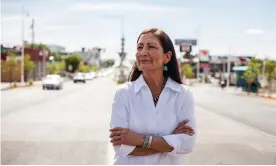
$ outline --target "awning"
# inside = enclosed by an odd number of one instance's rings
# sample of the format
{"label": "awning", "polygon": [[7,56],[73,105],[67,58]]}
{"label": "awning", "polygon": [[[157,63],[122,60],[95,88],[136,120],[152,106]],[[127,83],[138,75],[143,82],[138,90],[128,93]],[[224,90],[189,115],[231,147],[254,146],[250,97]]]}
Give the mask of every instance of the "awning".
{"label": "awning", "polygon": [[250,68],[247,66],[235,66],[231,69],[234,71],[245,71]]}

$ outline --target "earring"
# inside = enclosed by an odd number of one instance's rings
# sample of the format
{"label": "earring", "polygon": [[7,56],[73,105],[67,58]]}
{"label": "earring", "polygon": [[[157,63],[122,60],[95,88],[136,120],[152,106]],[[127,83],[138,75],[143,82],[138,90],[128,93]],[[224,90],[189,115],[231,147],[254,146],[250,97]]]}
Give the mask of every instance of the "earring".
{"label": "earring", "polygon": [[168,71],[168,68],[165,64],[163,68],[164,71]]}

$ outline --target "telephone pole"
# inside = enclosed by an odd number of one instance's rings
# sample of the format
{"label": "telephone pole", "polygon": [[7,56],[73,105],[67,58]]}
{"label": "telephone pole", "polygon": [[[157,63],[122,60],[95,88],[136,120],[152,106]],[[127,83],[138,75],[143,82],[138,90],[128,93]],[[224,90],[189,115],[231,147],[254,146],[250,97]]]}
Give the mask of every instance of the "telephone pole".
{"label": "telephone pole", "polygon": [[32,33],[32,48],[34,45],[35,33],[34,29],[35,23],[34,19],[32,19],[31,29]]}
{"label": "telephone pole", "polygon": [[21,84],[24,84],[24,46],[25,48],[24,34],[25,18],[25,13],[24,4],[24,0],[22,0],[22,30],[21,28],[22,32],[21,31],[22,35],[21,33],[22,37],[22,42],[21,57]]}

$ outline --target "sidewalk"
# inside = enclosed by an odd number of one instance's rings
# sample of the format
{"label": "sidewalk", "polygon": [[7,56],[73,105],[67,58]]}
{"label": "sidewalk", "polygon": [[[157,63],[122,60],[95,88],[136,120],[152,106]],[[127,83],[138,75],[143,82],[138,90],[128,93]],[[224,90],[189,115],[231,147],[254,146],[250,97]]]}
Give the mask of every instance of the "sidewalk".
{"label": "sidewalk", "polygon": [[[34,81],[32,86],[29,86],[28,83],[29,82],[25,82],[22,86],[21,82],[16,82],[17,86],[16,88],[10,88],[10,83],[6,82],[1,82],[1,91],[12,89],[27,87],[30,87],[35,86],[42,85],[42,81],[41,80],[39,81]],[[105,69],[101,71],[98,72],[102,73],[100,75],[101,77],[105,77],[111,75],[113,71],[112,72],[112,68],[109,68]],[[63,77],[63,81],[64,83],[71,80],[69,77]],[[14,81],[11,85],[12,86],[14,85]]]}
{"label": "sidewalk", "polygon": [[[1,91],[12,89],[22,88],[29,87],[38,86],[42,85],[42,81],[41,80],[39,81],[35,81],[34,80],[33,85],[29,85],[28,82],[25,82],[22,86],[21,82],[16,82],[17,87],[16,88],[12,88],[12,86],[16,83],[14,82],[12,83],[10,88],[10,83],[4,82],[3,84],[1,81]],[[63,83],[67,82],[68,81],[72,79],[65,77],[63,79]]]}
{"label": "sidewalk", "polygon": [[[268,99],[275,100],[276,102],[276,94],[275,92],[269,95],[267,92],[259,92],[258,96],[256,93],[252,93],[248,94],[247,92],[241,90],[243,89],[239,88],[238,88],[234,86],[230,86],[232,87],[225,87],[223,90],[224,92],[232,94],[239,95],[254,97],[262,97],[266,99]],[[221,88],[218,83],[218,80],[213,78],[210,79],[211,83],[209,85],[213,87],[215,87],[219,89],[221,89]],[[201,84],[205,84],[203,83],[198,83]]]}
{"label": "sidewalk", "polygon": [[7,90],[9,89],[13,89],[26,87],[30,87],[40,85],[42,84],[42,81],[35,81],[34,80],[33,85],[29,86],[31,85],[28,85],[28,82],[25,82],[22,86],[21,82],[16,82],[17,87],[16,88],[12,88],[12,86],[16,83],[14,82],[12,83],[10,88],[10,83],[5,82],[1,82],[1,91]]}
{"label": "sidewalk", "polygon": [[268,93],[261,92],[257,95],[256,93],[252,93],[248,94],[248,93],[244,91],[243,92],[241,88],[231,87],[227,87],[223,90],[226,92],[232,94],[239,95],[255,97],[262,97],[266,99],[271,99],[276,101],[276,94],[275,92],[269,95]]}

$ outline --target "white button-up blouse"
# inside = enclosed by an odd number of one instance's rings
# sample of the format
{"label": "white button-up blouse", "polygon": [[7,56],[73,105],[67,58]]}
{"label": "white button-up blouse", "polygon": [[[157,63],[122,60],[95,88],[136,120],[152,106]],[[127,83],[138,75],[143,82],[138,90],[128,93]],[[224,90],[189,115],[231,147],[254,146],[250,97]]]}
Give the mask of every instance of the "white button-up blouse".
{"label": "white button-up blouse", "polygon": [[192,136],[184,134],[172,134],[173,131],[181,121],[186,119],[190,120],[188,125],[194,129],[196,133],[194,106],[193,96],[190,90],[184,85],[180,84],[169,78],[161,94],[158,102],[156,106],[154,104],[151,92],[142,75],[134,82],[128,82],[120,86],[116,91],[112,108],[112,112],[110,126],[111,128],[116,127],[120,127],[127,128],[133,132],[140,134],[162,136],[170,146],[174,147],[173,151],[166,153],[159,153],[146,156],[135,156],[129,155],[135,148],[135,146],[122,145],[118,146],[114,146],[115,153],[114,164],[143,165],[149,165],[158,164],[162,165],[179,164],[184,164],[184,154],[192,152],[195,142],[196,134]]}

